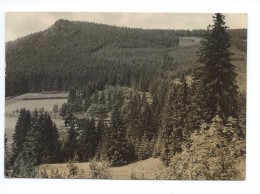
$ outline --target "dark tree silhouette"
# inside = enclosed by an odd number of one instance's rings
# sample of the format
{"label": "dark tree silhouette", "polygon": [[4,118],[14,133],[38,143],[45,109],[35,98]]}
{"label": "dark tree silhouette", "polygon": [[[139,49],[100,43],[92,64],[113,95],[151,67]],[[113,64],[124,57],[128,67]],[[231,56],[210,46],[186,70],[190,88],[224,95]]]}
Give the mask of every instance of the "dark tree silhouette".
{"label": "dark tree silhouette", "polygon": [[201,43],[201,47],[198,54],[199,60],[203,65],[200,69],[199,78],[201,80],[206,93],[207,93],[206,98],[202,99],[207,102],[206,103],[209,110],[208,121],[210,121],[215,115],[219,115],[224,121],[230,116],[237,119],[237,96],[238,96],[236,83],[236,79],[235,66],[231,62],[231,58],[232,54],[230,50],[230,37],[227,31],[228,27],[225,24],[225,16],[220,13],[216,13],[213,17],[214,24],[211,26],[209,26],[205,37]]}

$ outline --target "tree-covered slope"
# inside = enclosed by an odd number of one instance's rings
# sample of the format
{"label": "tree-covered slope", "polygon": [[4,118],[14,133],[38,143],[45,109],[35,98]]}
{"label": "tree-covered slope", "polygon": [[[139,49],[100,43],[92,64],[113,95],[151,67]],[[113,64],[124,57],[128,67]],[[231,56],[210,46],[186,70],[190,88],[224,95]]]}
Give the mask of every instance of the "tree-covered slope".
{"label": "tree-covered slope", "polygon": [[[87,86],[93,91],[97,89],[102,90],[105,85],[114,85],[118,84],[128,86],[133,86],[133,84],[139,84],[141,80],[147,80],[147,84],[156,77],[162,77],[184,72],[197,66],[196,53],[198,49],[199,45],[196,38],[202,36],[204,30],[196,30],[192,31],[182,30],[148,30],[133,28],[119,27],[85,22],[62,20],[58,20],[46,30],[29,35],[6,43],[6,96],[18,95],[28,92],[55,91],[67,91],[71,87],[81,88]],[[240,40],[244,33],[232,33],[239,37],[235,40]],[[148,84],[140,90],[147,90],[150,84]],[[193,36],[195,39],[188,39]]]}

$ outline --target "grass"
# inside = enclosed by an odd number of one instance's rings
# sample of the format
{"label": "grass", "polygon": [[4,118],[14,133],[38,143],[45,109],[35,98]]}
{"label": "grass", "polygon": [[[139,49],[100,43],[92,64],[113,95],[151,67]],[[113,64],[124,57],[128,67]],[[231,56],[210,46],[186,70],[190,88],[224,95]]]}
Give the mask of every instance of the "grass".
{"label": "grass", "polygon": [[[151,158],[141,161],[134,162],[124,166],[118,167],[111,167],[105,170],[109,172],[109,179],[123,180],[127,180],[131,179],[136,180],[150,180],[161,179],[163,178],[162,173],[167,169],[163,165],[159,158]],[[43,173],[51,175],[54,172],[58,172],[59,176],[60,177],[56,177],[48,176],[54,178],[91,178],[91,162],[84,163],[73,163],[73,166],[77,169],[78,173],[75,177],[68,177],[69,173],[70,175],[69,163],[53,164],[43,164],[36,167],[36,178],[47,178],[42,176]],[[245,160],[241,160],[239,167],[240,172],[238,180],[245,180]],[[96,162],[100,165],[102,163]]]}
{"label": "grass", "polygon": [[21,108],[25,108],[30,110],[32,111],[36,109],[44,108],[44,110],[49,112],[52,111],[54,105],[56,104],[60,108],[62,104],[67,102],[67,100],[65,99],[50,99],[32,100],[15,100],[11,99],[9,100],[5,100],[6,103],[5,108],[5,113],[12,113],[12,111],[20,110]]}
{"label": "grass", "polygon": [[[138,179],[156,179],[156,178],[160,173],[163,166],[158,158],[149,158],[149,159],[132,163],[124,166],[118,167],[110,167],[109,170],[111,173],[111,179],[119,179],[121,180],[126,179],[130,179],[130,177],[134,175]],[[36,167],[36,178],[42,178],[40,173],[44,171],[44,168],[47,173],[49,173],[54,170],[58,169],[59,173],[63,175],[68,174],[69,174],[69,170],[68,165],[67,163],[63,163],[61,164],[43,164]],[[85,162],[87,163],[76,163],[74,164],[78,169],[80,172],[84,172],[86,178],[90,173],[90,162]]]}
{"label": "grass", "polygon": [[40,99],[66,99],[68,95],[68,93],[62,92],[51,92],[47,93],[48,92],[44,93],[26,93],[19,96],[17,96],[13,98],[10,99],[17,100],[31,100],[35,99],[33,100]]}

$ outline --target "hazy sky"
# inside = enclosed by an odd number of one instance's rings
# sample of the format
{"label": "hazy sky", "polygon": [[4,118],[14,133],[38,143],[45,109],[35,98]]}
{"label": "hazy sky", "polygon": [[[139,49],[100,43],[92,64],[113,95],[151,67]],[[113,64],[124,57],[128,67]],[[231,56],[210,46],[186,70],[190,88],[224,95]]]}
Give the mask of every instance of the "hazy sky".
{"label": "hazy sky", "polygon": [[[6,12],[6,41],[13,40],[26,35],[32,33],[47,29],[50,26],[58,19],[63,19],[83,21],[88,21],[92,22],[122,26],[145,28],[170,29],[204,29],[210,24],[212,24],[212,14],[187,14],[165,13],[98,13],[92,12],[85,13],[73,12],[69,13],[63,12]],[[247,28],[247,14],[226,14],[226,25],[232,28]]]}

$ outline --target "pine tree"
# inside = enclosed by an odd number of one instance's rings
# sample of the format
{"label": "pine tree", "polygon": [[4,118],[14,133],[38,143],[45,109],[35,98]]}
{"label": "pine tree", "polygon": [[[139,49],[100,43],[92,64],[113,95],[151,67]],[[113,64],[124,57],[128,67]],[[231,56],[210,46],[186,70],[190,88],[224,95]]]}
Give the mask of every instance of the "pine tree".
{"label": "pine tree", "polygon": [[41,135],[41,139],[43,139],[44,143],[43,142],[43,147],[41,155],[41,163],[54,163],[61,162],[62,160],[61,155],[62,157],[61,150],[61,145],[58,138],[59,138],[59,136],[56,125],[55,124],[51,119],[50,115],[47,114],[47,112],[45,112],[44,117],[44,121],[42,124],[44,129]]}
{"label": "pine tree", "polygon": [[28,131],[31,126],[31,114],[29,110],[21,109],[20,112],[15,128],[15,130],[13,136],[12,152],[11,165],[13,165],[13,163],[16,157],[21,153],[23,149],[23,145],[25,141],[27,134]]}
{"label": "pine tree", "polygon": [[160,131],[158,140],[161,147],[161,153],[160,157],[162,161],[163,161],[165,165],[168,165],[172,156],[173,156],[177,153],[181,152],[182,150],[181,146],[183,141],[183,130],[184,126],[183,115],[182,109],[184,105],[183,102],[184,102],[183,98],[184,97],[180,95],[180,86],[178,86],[174,85],[169,92],[167,100],[165,104],[163,115],[162,124],[162,128]]}
{"label": "pine tree", "polygon": [[128,121],[127,134],[127,139],[134,144],[136,140],[137,139],[142,137],[141,124],[141,104],[140,95],[137,93],[135,93],[130,100],[128,107],[129,107]]}
{"label": "pine tree", "polygon": [[8,173],[8,171],[10,167],[10,154],[8,150],[7,141],[8,140],[5,132],[4,143],[4,149],[5,153],[4,156],[4,168],[5,176],[6,176],[10,175]]}
{"label": "pine tree", "polygon": [[75,130],[74,126],[71,126],[68,132],[68,136],[64,146],[64,151],[66,156],[66,160],[73,160],[77,159],[78,153],[78,145],[77,134]]}
{"label": "pine tree", "polygon": [[101,154],[102,156],[103,142],[106,141],[106,129],[107,127],[102,119],[101,118],[98,122],[96,129],[96,147],[95,151],[96,149],[95,157],[98,159],[102,160],[103,156],[102,158]]}
{"label": "pine tree", "polygon": [[161,122],[161,111],[162,107],[161,109],[160,105],[157,95],[155,95],[154,94],[153,99],[151,106],[152,112],[154,116],[154,125],[156,126],[154,126],[157,131],[159,127]]}
{"label": "pine tree", "polygon": [[76,90],[74,88],[70,88],[68,98],[68,103],[71,103],[72,104],[76,102],[77,98]]}
{"label": "pine tree", "polygon": [[225,16],[217,12],[213,17],[214,24],[208,27],[208,30],[203,41],[201,41],[201,46],[200,50],[198,54],[199,60],[203,65],[200,69],[199,78],[202,82],[203,88],[205,86],[206,98],[202,99],[206,102],[206,105],[209,109],[209,114],[207,120],[209,123],[215,115],[219,115],[224,121],[230,116],[237,119],[237,92],[236,79],[235,66],[231,62],[231,58],[232,54],[230,50],[230,39],[229,35],[227,31],[228,27],[225,24]]}
{"label": "pine tree", "polygon": [[190,90],[190,96],[189,100],[190,100],[189,106],[189,110],[187,114],[187,123],[188,127],[192,130],[198,129],[200,125],[201,124],[210,119],[210,112],[208,107],[207,106],[206,101],[207,93],[201,81],[198,78],[193,80],[193,83]]}
{"label": "pine tree", "polygon": [[122,117],[121,112],[118,107],[116,105],[112,111],[111,122],[110,126],[108,130],[108,144],[107,157],[113,166],[118,166],[123,165],[127,163],[127,157],[128,152],[127,149],[126,130],[125,124]]}
{"label": "pine tree", "polygon": [[31,121],[31,127],[29,128],[24,141],[23,144],[23,148],[14,161],[13,174],[14,177],[22,177],[27,178],[34,177],[34,167],[39,164],[40,158],[39,160],[40,154],[40,150],[42,147],[42,140],[40,140],[41,135],[41,128],[40,123],[42,120],[41,116],[38,112],[36,108],[35,110],[32,114]]}
{"label": "pine tree", "polygon": [[79,140],[80,158],[81,161],[90,161],[95,156],[97,148],[98,148],[99,139],[97,129],[95,125],[95,121],[93,118],[90,120],[86,120],[80,128],[80,129],[82,132],[82,133]]}
{"label": "pine tree", "polygon": [[58,132],[56,126],[51,119],[50,115],[47,114],[47,112],[43,113],[39,113],[35,110],[29,120],[30,122],[30,127],[27,132],[23,144],[22,148],[18,154],[14,159],[14,176],[19,177],[34,177],[34,166],[45,163],[51,163],[62,162],[61,153],[61,147],[60,143],[58,139],[59,137]]}
{"label": "pine tree", "polygon": [[167,100],[164,107],[162,123],[162,127],[159,132],[159,137],[158,137],[160,152],[160,158],[164,163],[164,164],[168,165],[171,157],[172,157],[174,151],[172,150],[173,146],[173,142],[174,143],[172,138],[173,130],[173,124],[172,115],[174,111],[173,104],[174,101],[176,97],[176,89],[174,85],[169,92],[169,94]]}
{"label": "pine tree", "polygon": [[154,116],[151,107],[148,102],[147,99],[144,103],[144,105],[142,113],[141,122],[141,126],[142,136],[144,136],[144,135],[150,140],[155,137],[156,133],[155,123],[154,120]]}
{"label": "pine tree", "polygon": [[153,113],[149,104],[147,100],[143,100],[143,110],[141,114],[140,125],[139,130],[138,128],[140,134],[135,140],[135,154],[137,159],[140,160],[146,159],[152,156],[153,152],[154,140],[156,135],[156,131],[154,117]]}

